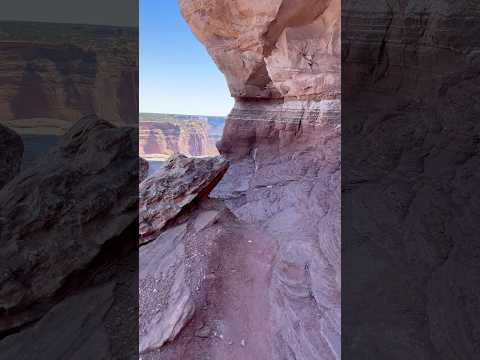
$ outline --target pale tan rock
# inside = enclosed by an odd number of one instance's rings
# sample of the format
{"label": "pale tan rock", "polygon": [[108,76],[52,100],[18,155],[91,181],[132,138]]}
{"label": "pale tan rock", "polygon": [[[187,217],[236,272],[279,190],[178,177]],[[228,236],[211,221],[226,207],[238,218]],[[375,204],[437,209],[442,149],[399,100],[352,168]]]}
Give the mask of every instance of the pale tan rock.
{"label": "pale tan rock", "polygon": [[226,77],[232,96],[248,98],[314,98],[338,96],[340,89],[340,0],[274,0],[264,1],[242,0],[238,1],[216,0],[178,0],[182,14],[199,40],[205,45],[209,53]]}

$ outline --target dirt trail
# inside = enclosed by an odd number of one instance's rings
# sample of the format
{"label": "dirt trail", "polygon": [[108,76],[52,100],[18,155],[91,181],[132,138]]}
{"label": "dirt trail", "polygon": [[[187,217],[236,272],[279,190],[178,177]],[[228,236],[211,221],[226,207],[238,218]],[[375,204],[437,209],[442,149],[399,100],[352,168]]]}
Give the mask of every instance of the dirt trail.
{"label": "dirt trail", "polygon": [[[188,285],[191,289],[195,303],[195,313],[193,318],[172,343],[166,345],[159,351],[141,356],[142,360],[158,359],[167,360],[259,360],[271,358],[272,346],[270,298],[269,294],[272,266],[276,250],[275,241],[253,225],[242,223],[218,202],[208,203],[202,203],[202,209],[196,209],[189,215],[187,236],[185,240]],[[213,217],[213,222],[205,226],[204,218]]]}

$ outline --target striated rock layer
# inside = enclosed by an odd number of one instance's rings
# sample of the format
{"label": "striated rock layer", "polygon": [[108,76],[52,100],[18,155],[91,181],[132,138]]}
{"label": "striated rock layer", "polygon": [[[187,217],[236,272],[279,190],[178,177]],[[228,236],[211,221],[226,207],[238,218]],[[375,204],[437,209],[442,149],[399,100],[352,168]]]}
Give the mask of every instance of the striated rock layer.
{"label": "striated rock layer", "polygon": [[182,13],[196,35],[203,43],[225,75],[236,104],[226,121],[223,135],[218,144],[219,151],[230,163],[227,172],[211,192],[180,212],[149,245],[160,255],[161,242],[169,247],[168,256],[181,256],[180,287],[174,286],[179,312],[168,325],[161,324],[155,329],[163,341],[143,347],[142,359],[266,359],[299,359],[305,360],[340,359],[340,132],[340,54],[339,47],[340,1],[276,1],[178,0]]}
{"label": "striated rock layer", "polygon": [[136,124],[138,120],[138,105],[130,99],[137,99],[138,68],[137,63],[137,32],[134,28],[89,25],[2,21],[0,25],[0,60],[3,64],[1,76],[7,79],[0,83],[0,111],[3,121],[7,120],[39,118],[61,119],[73,123],[83,116],[94,114],[118,124]]}
{"label": "striated rock layer", "polygon": [[[0,252],[0,312],[0,334],[32,322],[44,315],[53,305],[78,286],[78,275],[96,267],[92,263],[103,253],[113,257],[131,241],[123,235],[137,221],[138,191],[135,185],[138,181],[137,131],[133,128],[117,128],[105,121],[92,117],[79,120],[52,150],[34,165],[21,172],[0,191],[0,240],[3,245]],[[113,245],[115,250],[108,248]]]}
{"label": "striated rock layer", "polygon": [[480,164],[478,105],[480,93],[479,61],[480,45],[480,9],[478,1],[414,1],[402,0],[397,2],[377,1],[345,1],[342,9],[344,29],[342,40],[342,92],[347,100],[343,106],[343,147],[342,156],[344,164],[342,199],[346,218],[342,258],[346,262],[343,291],[346,303],[343,318],[343,355],[348,359],[480,359],[480,303],[480,288],[476,285],[480,277],[478,237],[478,225],[480,221],[478,168]]}
{"label": "striated rock layer", "polygon": [[207,123],[203,121],[197,120],[184,121],[175,119],[158,121],[147,121],[141,119],[140,123],[139,140],[139,154],[148,160],[164,160],[174,154],[183,154],[189,156],[211,156],[218,155],[218,151],[209,137]]}

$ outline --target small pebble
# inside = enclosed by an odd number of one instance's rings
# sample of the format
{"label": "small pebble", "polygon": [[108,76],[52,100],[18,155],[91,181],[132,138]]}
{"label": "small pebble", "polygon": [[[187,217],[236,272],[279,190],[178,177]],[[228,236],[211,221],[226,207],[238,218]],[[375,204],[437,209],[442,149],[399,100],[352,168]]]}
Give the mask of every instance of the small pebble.
{"label": "small pebble", "polygon": [[245,347],[246,343],[244,339],[242,339],[240,343],[241,346],[244,347]]}

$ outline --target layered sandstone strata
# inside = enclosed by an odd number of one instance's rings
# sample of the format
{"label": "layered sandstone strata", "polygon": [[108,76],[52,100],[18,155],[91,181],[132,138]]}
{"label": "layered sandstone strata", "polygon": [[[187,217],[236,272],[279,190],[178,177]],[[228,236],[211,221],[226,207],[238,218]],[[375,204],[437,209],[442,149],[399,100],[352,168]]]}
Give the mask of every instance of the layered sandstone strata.
{"label": "layered sandstone strata", "polygon": [[136,99],[138,78],[137,63],[137,32],[132,28],[128,28],[88,25],[56,24],[28,22],[13,22],[5,21],[0,23],[0,60],[2,64],[2,76],[7,80],[0,83],[0,110],[2,121],[20,119],[40,118],[61,119],[73,123],[83,116],[94,114],[118,124],[136,124],[138,120],[138,106],[130,99]]}
{"label": "layered sandstone strata", "polygon": [[[236,104],[226,121],[223,136],[218,145],[220,153],[230,161],[230,167],[209,195],[192,204],[169,222],[161,233],[149,244],[158,254],[162,243],[181,246],[180,260],[185,266],[180,287],[174,287],[174,295],[188,294],[188,304],[179,296],[176,319],[192,319],[166,343],[160,342],[144,349],[143,359],[195,359],[199,357],[214,359],[340,359],[340,184],[340,51],[339,47],[340,1],[274,1],[180,0],[179,4],[184,17],[225,75]],[[172,327],[159,327],[155,330],[166,339]],[[149,300],[160,305],[163,297],[152,291]]]}
{"label": "layered sandstone strata", "polygon": [[[94,117],[88,117],[77,122],[46,155],[12,179],[0,192],[0,240],[4,245],[1,250],[0,305],[2,312],[0,323],[0,333],[2,338],[10,332],[19,330],[45,316],[67,324],[68,314],[78,312],[73,320],[81,322],[91,316],[87,329],[98,327],[101,333],[103,326],[95,324],[102,316],[95,318],[93,314],[97,305],[106,311],[112,306],[112,295],[105,295],[103,290],[112,293],[113,277],[129,276],[115,261],[125,255],[118,255],[124,250],[134,251],[136,243],[131,247],[131,234],[126,235],[131,225],[136,229],[138,214],[138,158],[136,150],[138,146],[138,135],[134,128],[117,128],[108,122]],[[30,330],[18,335],[15,341],[0,342],[1,353],[12,351],[10,358],[18,358],[23,346],[25,351],[21,356],[32,358],[32,343]],[[92,295],[82,295],[69,306],[61,305],[50,315],[45,315],[65,298],[81,290],[91,289],[94,293],[100,290],[100,303],[93,304],[82,313],[80,297],[87,301]],[[70,351],[76,351],[77,345],[87,341],[83,332],[76,333],[64,324],[69,331],[62,345]],[[43,334],[39,342],[45,341],[45,351],[52,351],[52,358],[58,358],[55,347],[56,341],[48,341],[48,334]],[[105,279],[95,278],[92,273],[105,271]],[[88,341],[95,341],[95,335],[89,334]],[[99,284],[102,289],[92,290]],[[45,321],[41,327],[49,324]]]}
{"label": "layered sandstone strata", "polygon": [[207,122],[200,120],[177,120],[172,116],[161,120],[152,121],[141,119],[140,123],[139,140],[139,152],[141,156],[148,160],[165,160],[173,154],[183,154],[187,156],[208,156],[219,155],[215,145],[209,136]]}

